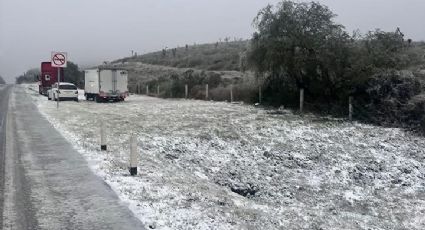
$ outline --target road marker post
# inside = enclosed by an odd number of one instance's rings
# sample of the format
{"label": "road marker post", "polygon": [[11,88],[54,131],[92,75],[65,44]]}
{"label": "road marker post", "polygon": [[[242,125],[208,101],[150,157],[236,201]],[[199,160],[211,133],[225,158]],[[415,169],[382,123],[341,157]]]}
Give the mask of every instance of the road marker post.
{"label": "road marker post", "polygon": [[149,85],[147,85],[146,88],[146,95],[149,96]]}
{"label": "road marker post", "polygon": [[205,97],[207,101],[209,98],[209,87],[207,83],[206,85],[206,90],[205,88],[206,92],[206,97]]}
{"label": "road marker post", "polygon": [[161,96],[160,95],[160,86],[158,84],[157,89],[157,97]]}
{"label": "road marker post", "polygon": [[107,150],[106,137],[105,133],[106,131],[105,125],[104,121],[101,121],[100,130],[101,136],[100,140],[101,138],[101,151],[105,151]]}
{"label": "road marker post", "polygon": [[300,113],[303,113],[304,101],[304,88],[301,88],[300,91]]}
{"label": "road marker post", "polygon": [[352,121],[353,115],[353,96],[349,96],[349,121]]}
{"label": "road marker post", "polygon": [[230,102],[233,103],[233,85],[231,85],[230,88]]}
{"label": "road marker post", "polygon": [[185,99],[188,99],[188,86],[189,85],[185,84]]}
{"label": "road marker post", "polygon": [[259,89],[259,104],[263,103],[262,102],[262,88],[260,84]]}
{"label": "road marker post", "polygon": [[137,175],[138,156],[137,145],[137,139],[136,139],[133,134],[130,139],[130,165],[129,172],[130,170],[130,175],[133,176]]}

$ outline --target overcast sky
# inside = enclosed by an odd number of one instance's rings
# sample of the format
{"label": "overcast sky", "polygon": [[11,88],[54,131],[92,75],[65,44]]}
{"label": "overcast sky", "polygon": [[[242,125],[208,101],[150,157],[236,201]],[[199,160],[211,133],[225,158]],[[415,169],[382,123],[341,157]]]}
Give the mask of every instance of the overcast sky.
{"label": "overcast sky", "polygon": [[[279,0],[35,0],[0,0],[0,75],[12,83],[15,77],[32,67],[39,67],[41,61],[49,61],[51,50],[68,51],[71,61],[84,66],[97,64],[103,61],[113,60],[129,55],[132,49],[140,54],[168,47],[183,46],[187,44],[213,42],[225,37],[249,38],[253,32],[251,23],[257,12],[268,3],[275,3]],[[400,27],[407,37],[417,40],[425,40],[425,0],[318,0],[330,7],[338,15],[336,21],[346,26],[349,33],[357,28],[364,32],[378,28],[389,31],[394,31],[396,27]]]}

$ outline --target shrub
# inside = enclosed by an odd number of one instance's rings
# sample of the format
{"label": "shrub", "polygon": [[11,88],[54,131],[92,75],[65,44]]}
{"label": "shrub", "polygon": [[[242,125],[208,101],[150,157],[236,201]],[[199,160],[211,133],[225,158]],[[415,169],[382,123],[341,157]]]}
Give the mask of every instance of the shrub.
{"label": "shrub", "polygon": [[422,110],[424,101],[421,97],[417,97],[421,92],[423,88],[422,82],[417,78],[413,72],[409,71],[391,71],[387,70],[380,73],[376,74],[368,81],[364,92],[356,95],[356,100],[357,118],[374,122],[383,125],[418,125],[423,115],[417,111]]}

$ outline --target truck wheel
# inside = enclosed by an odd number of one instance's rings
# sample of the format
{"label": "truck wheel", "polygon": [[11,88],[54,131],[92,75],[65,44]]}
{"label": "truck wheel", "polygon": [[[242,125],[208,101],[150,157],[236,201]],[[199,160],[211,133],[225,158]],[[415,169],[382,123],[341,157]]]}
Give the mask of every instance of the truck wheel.
{"label": "truck wheel", "polygon": [[77,98],[74,99],[75,102],[79,102],[79,99]]}
{"label": "truck wheel", "polygon": [[94,99],[96,103],[100,103],[101,102],[101,98],[97,95],[96,96],[95,94]]}

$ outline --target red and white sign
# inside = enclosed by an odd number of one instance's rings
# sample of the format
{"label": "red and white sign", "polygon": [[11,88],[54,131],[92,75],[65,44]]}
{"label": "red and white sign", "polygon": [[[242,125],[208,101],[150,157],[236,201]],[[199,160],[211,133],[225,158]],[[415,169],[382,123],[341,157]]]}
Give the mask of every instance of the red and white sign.
{"label": "red and white sign", "polygon": [[67,53],[65,52],[52,52],[51,55],[51,66],[54,67],[67,67]]}

